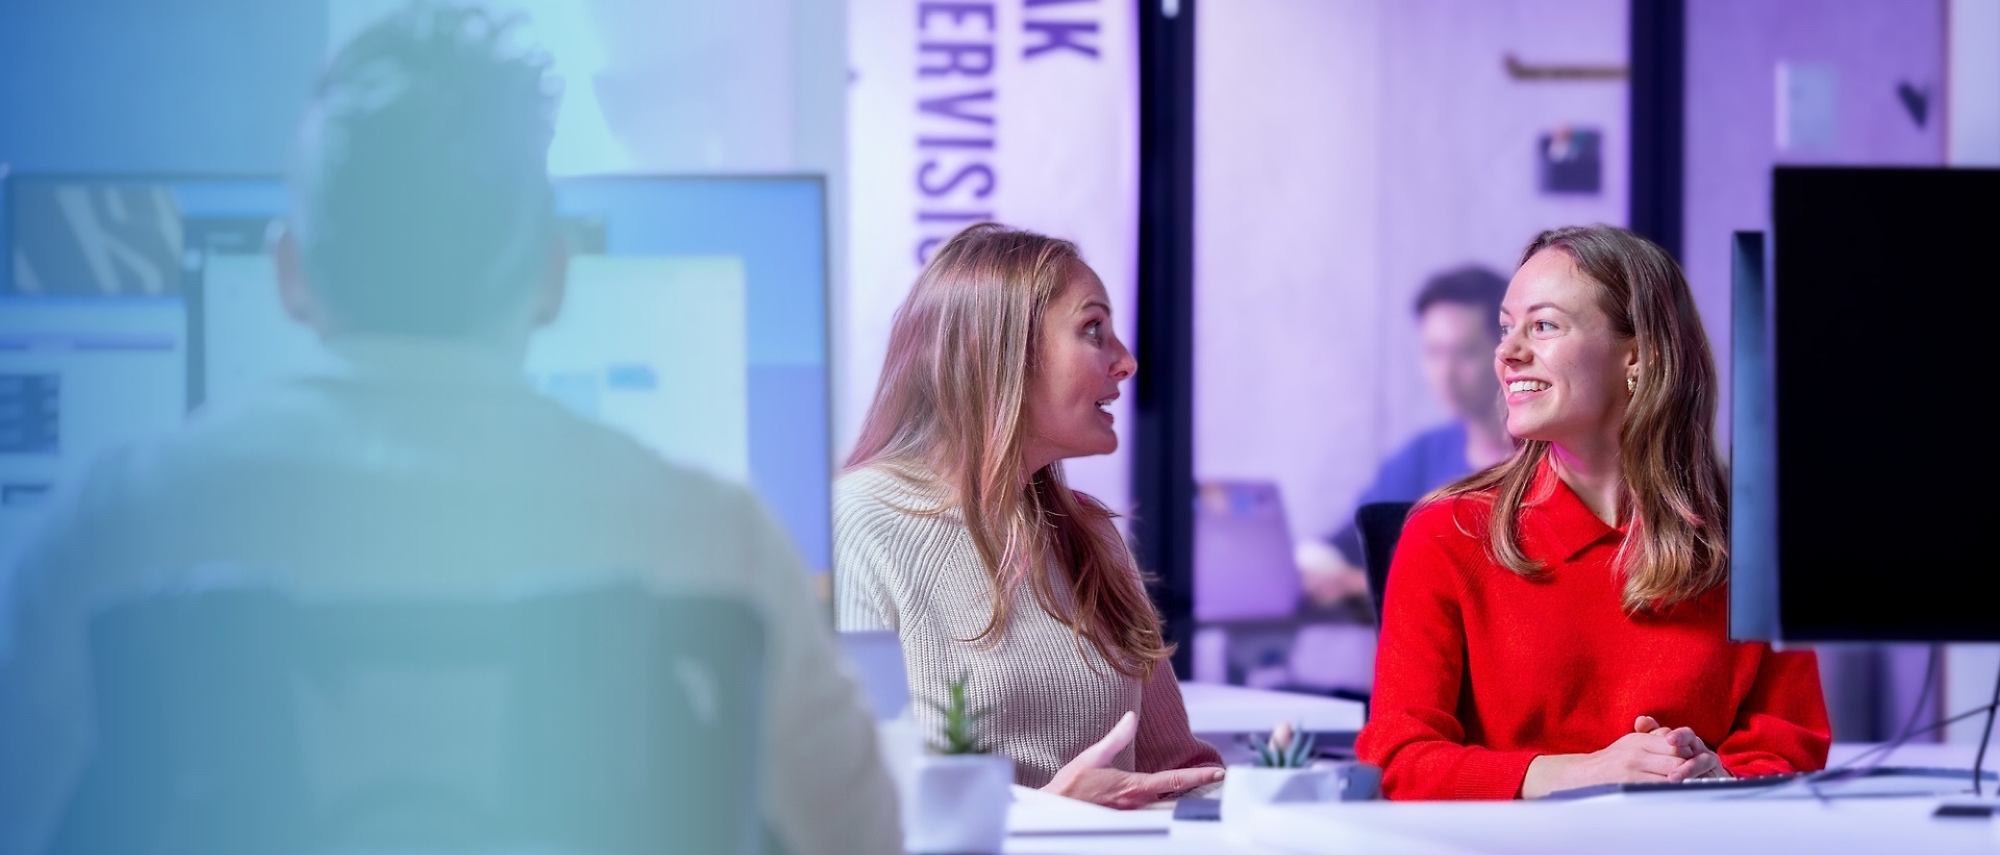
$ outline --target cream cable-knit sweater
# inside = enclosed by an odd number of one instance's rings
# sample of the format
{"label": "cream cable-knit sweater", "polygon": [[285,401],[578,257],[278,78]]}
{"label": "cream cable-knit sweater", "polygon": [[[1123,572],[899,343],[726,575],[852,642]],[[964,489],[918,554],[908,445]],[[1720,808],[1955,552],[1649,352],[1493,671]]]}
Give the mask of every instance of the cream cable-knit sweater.
{"label": "cream cable-knit sweater", "polygon": [[950,681],[967,672],[973,705],[992,710],[979,724],[986,749],[1014,758],[1017,783],[1040,788],[1075,755],[1102,738],[1128,709],[1140,715],[1136,739],[1115,760],[1118,769],[1144,772],[1222,764],[1216,749],[1192,735],[1175,675],[1163,664],[1144,682],[1116,672],[1091,646],[1041,608],[1025,587],[1015,595],[1008,624],[996,641],[965,642],[983,630],[991,614],[992,584],[961,515],[954,511],[927,517],[898,510],[939,506],[945,490],[914,485],[878,466],[843,475],[836,484],[834,517],[836,622],[840,630],[893,630],[901,639],[917,721],[932,740],[942,732],[942,717],[923,700],[944,701]]}

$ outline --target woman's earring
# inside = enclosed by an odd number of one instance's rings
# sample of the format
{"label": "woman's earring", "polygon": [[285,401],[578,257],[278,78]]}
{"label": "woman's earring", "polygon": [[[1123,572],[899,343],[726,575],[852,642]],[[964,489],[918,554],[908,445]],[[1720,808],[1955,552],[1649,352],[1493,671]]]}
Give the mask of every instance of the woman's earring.
{"label": "woman's earring", "polygon": [[1636,378],[1628,375],[1627,380],[1628,395],[1636,393]]}

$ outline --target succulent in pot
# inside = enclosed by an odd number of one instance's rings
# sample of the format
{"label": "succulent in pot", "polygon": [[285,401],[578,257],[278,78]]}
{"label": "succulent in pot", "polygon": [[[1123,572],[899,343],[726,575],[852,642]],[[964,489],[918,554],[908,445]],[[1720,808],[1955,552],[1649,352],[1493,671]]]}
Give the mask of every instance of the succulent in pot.
{"label": "succulent in pot", "polygon": [[1309,767],[1315,757],[1314,750],[1316,739],[1313,734],[1300,732],[1293,722],[1281,722],[1265,740],[1251,743],[1256,753],[1254,765],[1259,768],[1275,768],[1292,769]]}
{"label": "succulent in pot", "polygon": [[1314,767],[1316,738],[1290,722],[1282,722],[1265,738],[1248,741],[1254,754],[1251,766],[1231,768],[1224,780],[1221,813],[1225,825],[1245,822],[1260,806],[1289,802],[1321,801],[1331,797],[1331,787],[1337,783],[1332,769]]}
{"label": "succulent in pot", "polygon": [[1007,811],[1012,800],[1013,762],[1008,756],[985,753],[978,725],[992,710],[973,706],[970,674],[962,674],[948,685],[945,700],[926,699],[926,703],[942,717],[942,726],[929,744],[930,753],[917,758],[905,789],[903,817],[906,849],[913,853],[999,853],[1004,842]]}

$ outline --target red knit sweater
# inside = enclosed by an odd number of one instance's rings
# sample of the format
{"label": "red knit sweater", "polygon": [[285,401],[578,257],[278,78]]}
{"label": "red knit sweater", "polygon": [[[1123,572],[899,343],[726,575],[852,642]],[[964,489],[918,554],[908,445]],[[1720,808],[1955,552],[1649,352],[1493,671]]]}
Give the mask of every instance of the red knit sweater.
{"label": "red knit sweater", "polygon": [[1828,756],[1830,730],[1813,654],[1727,641],[1727,591],[1721,587],[1658,613],[1626,614],[1621,607],[1622,575],[1614,564],[1624,533],[1602,522],[1545,466],[1522,509],[1519,529],[1524,552],[1546,568],[1542,578],[1527,579],[1494,562],[1484,548],[1490,496],[1463,496],[1420,508],[1407,522],[1392,565],[1379,644],[1371,716],[1356,745],[1360,759],[1384,768],[1384,793],[1394,799],[1515,798],[1530,763],[1537,755],[1596,752],[1632,730],[1635,717],[1649,714],[1665,727],[1691,726],[1734,776],[1820,769]]}

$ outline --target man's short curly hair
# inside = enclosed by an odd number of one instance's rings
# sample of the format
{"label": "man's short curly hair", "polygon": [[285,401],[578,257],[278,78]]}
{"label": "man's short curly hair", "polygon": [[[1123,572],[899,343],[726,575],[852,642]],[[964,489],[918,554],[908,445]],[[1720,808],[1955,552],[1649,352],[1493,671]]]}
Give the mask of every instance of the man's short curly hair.
{"label": "man's short curly hair", "polygon": [[323,70],[302,127],[292,173],[293,219],[309,281],[328,316],[343,329],[398,334],[463,335],[482,331],[521,309],[544,270],[556,224],[546,164],[557,94],[545,56],[515,47],[514,22],[480,10],[418,1],[369,27],[346,44]]}
{"label": "man's short curly hair", "polygon": [[1420,317],[1432,306],[1442,303],[1470,306],[1481,314],[1482,321],[1495,328],[1493,333],[1497,340],[1497,320],[1500,307],[1509,284],[1507,278],[1488,268],[1477,265],[1467,265],[1437,274],[1426,282],[1414,303],[1415,314]]}

